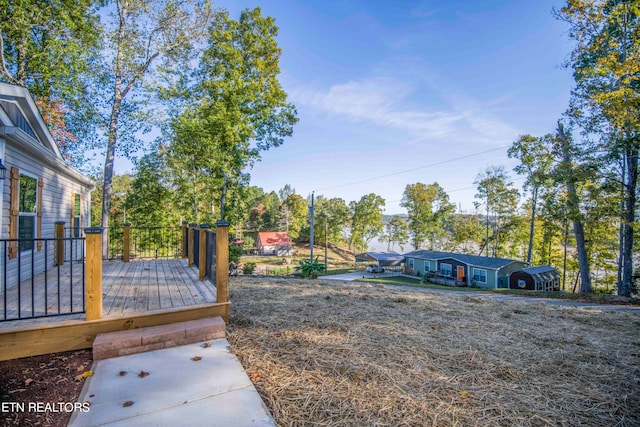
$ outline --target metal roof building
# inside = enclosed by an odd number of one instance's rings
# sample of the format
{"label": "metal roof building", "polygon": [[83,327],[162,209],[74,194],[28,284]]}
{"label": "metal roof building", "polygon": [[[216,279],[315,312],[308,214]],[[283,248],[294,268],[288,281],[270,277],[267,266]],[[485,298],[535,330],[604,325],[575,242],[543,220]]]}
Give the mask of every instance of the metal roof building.
{"label": "metal roof building", "polygon": [[388,267],[399,266],[403,263],[405,258],[404,255],[399,254],[395,252],[364,252],[366,253],[356,254],[356,262],[364,262],[377,264],[382,267]]}

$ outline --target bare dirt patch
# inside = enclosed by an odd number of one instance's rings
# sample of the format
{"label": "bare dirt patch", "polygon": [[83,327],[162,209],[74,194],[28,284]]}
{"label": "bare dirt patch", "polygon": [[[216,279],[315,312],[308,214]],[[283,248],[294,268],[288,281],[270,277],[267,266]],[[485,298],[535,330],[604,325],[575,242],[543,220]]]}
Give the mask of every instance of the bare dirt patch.
{"label": "bare dirt patch", "polygon": [[534,303],[496,301],[490,297],[450,295],[394,289],[379,285],[259,278],[234,278],[231,283],[232,312],[228,332],[229,342],[270,409],[279,426],[316,425],[349,426],[374,425],[413,426],[435,425],[528,426],[556,425],[625,426],[640,425],[640,317],[631,313],[604,312]]}

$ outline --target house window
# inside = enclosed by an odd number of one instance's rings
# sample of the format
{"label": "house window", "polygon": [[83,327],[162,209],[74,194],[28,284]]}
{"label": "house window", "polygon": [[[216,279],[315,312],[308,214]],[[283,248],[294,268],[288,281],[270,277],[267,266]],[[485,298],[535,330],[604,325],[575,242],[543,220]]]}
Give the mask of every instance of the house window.
{"label": "house window", "polygon": [[[34,239],[36,231],[36,217],[37,195],[37,179],[26,175],[21,174],[19,186],[19,207],[18,230],[18,239]],[[20,251],[33,250],[33,240],[24,240],[19,243]]]}
{"label": "house window", "polygon": [[426,273],[430,271],[430,262],[428,261],[424,261],[424,272]]}
{"label": "house window", "polygon": [[409,270],[411,270],[412,271],[414,267],[414,260],[415,259],[411,258],[409,260]]}
{"label": "house window", "polygon": [[442,263],[440,265],[440,274],[446,276],[452,276],[452,264]]}
{"label": "house window", "polygon": [[473,280],[478,283],[481,283],[485,284],[487,283],[487,279],[486,274],[487,274],[486,270],[473,268]]}
{"label": "house window", "polygon": [[73,237],[80,237],[80,232],[81,210],[81,198],[80,194],[75,194],[74,199],[74,208],[73,216],[74,214],[73,225]]}

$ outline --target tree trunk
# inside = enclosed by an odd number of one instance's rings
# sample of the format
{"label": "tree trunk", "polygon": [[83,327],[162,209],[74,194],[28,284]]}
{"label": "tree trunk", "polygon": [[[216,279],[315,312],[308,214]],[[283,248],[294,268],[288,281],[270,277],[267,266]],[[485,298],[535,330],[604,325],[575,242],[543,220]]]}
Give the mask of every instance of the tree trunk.
{"label": "tree trunk", "polygon": [[617,286],[618,294],[622,296],[623,278],[624,233],[625,213],[625,199],[626,194],[625,190],[626,178],[626,153],[622,160],[621,192],[620,213],[619,238],[619,252],[617,265],[618,269],[617,274]]}
{"label": "tree trunk", "polygon": [[532,252],[534,236],[535,217],[536,209],[536,205],[538,192],[538,188],[536,185],[533,190],[532,199],[532,205],[530,226],[529,235],[529,239],[527,255],[527,264],[531,265]]}
{"label": "tree trunk", "polygon": [[574,180],[575,180],[574,173],[572,169],[569,151],[569,141],[562,124],[558,122],[558,136],[561,142],[561,146],[563,158],[564,174],[568,192],[568,203],[569,213],[574,225],[574,232],[576,239],[578,258],[581,280],[580,293],[592,293],[593,289],[591,284],[590,269],[585,239],[584,227],[579,215],[579,200],[576,192]]}
{"label": "tree trunk", "polygon": [[117,121],[122,99],[119,92],[118,79],[117,80],[114,101],[109,127],[108,142],[105,162],[103,188],[102,211],[101,226],[106,229],[102,234],[102,246],[103,256],[108,256],[108,236],[109,218],[112,193],[112,188],[114,164],[115,150],[117,139]]}
{"label": "tree trunk", "polygon": [[564,228],[564,233],[563,240],[564,238],[563,259],[563,271],[562,286],[562,290],[566,290],[566,280],[567,258],[567,252],[568,236],[569,232],[568,227],[568,222],[565,221]]}
{"label": "tree trunk", "polygon": [[625,215],[623,239],[623,253],[621,254],[623,258],[623,279],[622,284],[617,293],[622,296],[630,296],[632,291],[633,271],[633,251],[634,229],[636,198],[636,191],[638,176],[638,149],[634,147],[627,151],[626,162],[627,160],[627,178],[625,200]]}
{"label": "tree trunk", "polygon": [[122,82],[122,45],[125,33],[125,21],[127,10],[118,6],[119,22],[116,63],[115,70],[114,97],[108,132],[108,143],[105,158],[104,178],[103,185],[101,226],[107,229],[102,234],[102,246],[103,256],[108,256],[108,235],[109,219],[112,191],[115,151],[117,140],[117,135],[118,119],[122,102],[124,95],[121,90]]}

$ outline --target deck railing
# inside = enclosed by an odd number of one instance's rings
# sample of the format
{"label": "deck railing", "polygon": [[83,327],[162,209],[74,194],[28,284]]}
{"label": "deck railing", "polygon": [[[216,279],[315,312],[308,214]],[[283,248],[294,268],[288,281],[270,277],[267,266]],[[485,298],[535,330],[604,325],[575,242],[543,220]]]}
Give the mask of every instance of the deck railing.
{"label": "deck railing", "polygon": [[0,239],[0,253],[1,277],[0,298],[2,302],[0,320],[14,320],[54,316],[85,312],[85,268],[85,239],[81,237],[70,237],[66,238],[46,238]]}
{"label": "deck railing", "polygon": [[182,227],[150,226],[133,226],[129,224],[120,226],[113,226],[104,228],[104,232],[107,233],[108,239],[107,251],[104,255],[104,259],[109,260],[152,259],[169,258],[179,258],[182,253],[181,245],[182,237]]}
{"label": "deck railing", "polygon": [[[0,276],[2,281],[0,291],[1,308],[0,321],[52,316],[79,313],[86,313],[86,320],[96,320],[102,317],[102,238],[103,229],[99,227],[89,227],[82,230],[83,237],[61,237],[41,239],[0,239]],[[148,258],[187,256],[189,266],[197,265],[193,258],[196,254],[199,280],[204,280],[207,276],[216,286],[216,303],[225,303],[229,302],[228,281],[229,263],[228,246],[228,222],[217,222],[215,233],[206,226],[194,226],[171,227],[171,244],[164,246],[175,248],[174,252],[154,250]],[[122,261],[128,262],[132,258],[143,258],[145,245],[135,243],[135,237],[131,239],[129,225],[122,226]],[[63,223],[59,221],[56,225],[56,235],[62,236],[66,234]],[[226,308],[224,318],[228,321],[228,308]]]}
{"label": "deck railing", "polygon": [[210,230],[208,225],[204,224],[199,225],[183,223],[182,244],[184,257],[188,258],[188,265],[197,267],[199,271],[199,277],[201,281],[206,277],[217,286],[217,302],[228,302],[229,249],[228,235],[229,222],[224,221],[219,221],[216,225],[216,231]]}
{"label": "deck railing", "polygon": [[216,278],[215,272],[216,262],[216,231],[210,230],[208,225],[204,224],[198,226],[194,224],[186,230],[193,233],[193,263],[200,271],[204,271],[204,277],[208,278],[211,282],[215,284]]}

